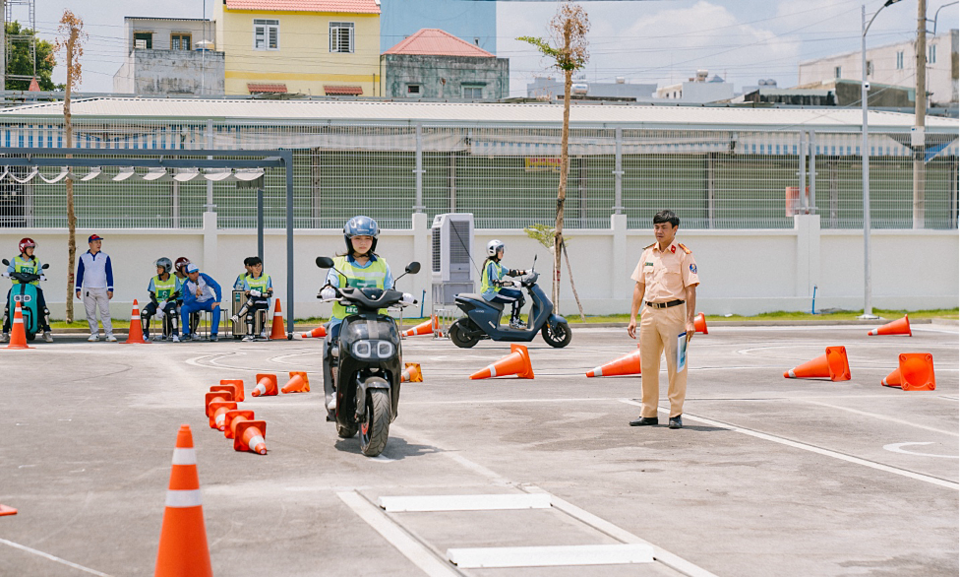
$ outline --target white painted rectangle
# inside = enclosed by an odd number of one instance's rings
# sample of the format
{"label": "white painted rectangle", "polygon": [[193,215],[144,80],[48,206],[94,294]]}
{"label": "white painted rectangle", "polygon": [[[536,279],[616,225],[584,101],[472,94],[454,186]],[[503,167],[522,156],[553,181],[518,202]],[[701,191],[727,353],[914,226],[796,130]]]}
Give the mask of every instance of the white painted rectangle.
{"label": "white painted rectangle", "polygon": [[477,494],[475,495],[439,495],[417,496],[386,496],[378,498],[378,505],[388,512],[469,511],[495,510],[544,509],[551,507],[550,494]]}
{"label": "white painted rectangle", "polygon": [[452,548],[447,551],[448,560],[461,568],[488,568],[591,565],[646,563],[654,562],[653,549],[650,545],[636,544],[614,544],[606,545],[554,546],[527,547]]}

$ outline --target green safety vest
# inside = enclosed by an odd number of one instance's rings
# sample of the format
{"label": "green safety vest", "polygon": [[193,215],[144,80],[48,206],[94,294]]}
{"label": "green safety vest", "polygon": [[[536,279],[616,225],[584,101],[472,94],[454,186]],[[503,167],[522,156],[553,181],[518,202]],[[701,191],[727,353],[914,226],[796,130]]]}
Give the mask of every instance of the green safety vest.
{"label": "green safety vest", "polygon": [[[14,258],[14,272],[32,274],[41,274],[41,262],[35,257],[30,260],[25,259],[19,255]],[[11,279],[14,285],[20,284],[19,280]],[[39,281],[35,281],[28,283],[37,286]]]}
{"label": "green safety vest", "polygon": [[156,298],[159,301],[165,301],[176,292],[177,278],[171,274],[166,281],[161,280],[160,275],[153,277],[153,282]]}
{"label": "green safety vest", "polygon": [[[387,270],[385,261],[379,258],[371,263],[367,268],[361,268],[351,263],[346,256],[334,258],[334,267],[342,273],[339,277],[340,287],[347,287],[366,288],[373,287],[383,289]],[[357,313],[357,307],[353,305],[345,306],[336,301],[333,306],[332,316],[341,320],[348,315]],[[387,314],[386,309],[381,309],[380,314]]]}
{"label": "green safety vest", "polygon": [[270,281],[270,276],[262,273],[259,278],[255,278],[251,275],[247,275],[245,278],[247,284],[251,290],[260,290],[264,297]]}
{"label": "green safety vest", "polygon": [[[501,287],[492,284],[492,280],[500,280],[502,277],[502,268],[500,264],[488,259],[484,264],[481,280],[481,294],[484,294],[491,290],[495,292],[500,292]],[[490,262],[494,264],[497,275],[496,279],[491,279],[489,273],[490,268],[489,266]]]}

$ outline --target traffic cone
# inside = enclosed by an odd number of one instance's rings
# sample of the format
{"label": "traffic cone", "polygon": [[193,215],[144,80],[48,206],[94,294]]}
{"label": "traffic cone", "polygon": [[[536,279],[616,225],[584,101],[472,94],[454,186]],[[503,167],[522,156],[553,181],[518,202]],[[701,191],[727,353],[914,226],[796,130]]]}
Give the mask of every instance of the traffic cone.
{"label": "traffic cone", "polygon": [[325,327],[321,325],[311,331],[301,333],[301,339],[318,338],[322,338],[326,336],[326,331]]}
{"label": "traffic cone", "polygon": [[852,379],[845,348],[841,346],[826,347],[825,354],[817,358],[802,364],[784,373],[784,378],[819,378],[828,377],[832,381],[844,381]]}
{"label": "traffic cone", "polygon": [[266,425],[265,421],[259,420],[238,420],[234,421],[233,425],[234,431],[234,450],[242,452],[251,451],[262,455],[266,455],[267,451],[265,443]]}
{"label": "traffic cone", "polygon": [[209,426],[212,428],[222,430],[223,420],[223,416],[227,410],[232,410],[237,408],[232,392],[222,390],[206,393],[205,398],[205,413],[209,420]]}
{"label": "traffic cone", "polygon": [[287,336],[285,330],[280,299],[276,299],[276,304],[273,319],[271,333],[269,340],[286,340]]}
{"label": "traffic cone", "polygon": [[518,378],[533,379],[534,375],[526,346],[515,344],[511,344],[511,353],[498,361],[471,375],[470,379],[479,379],[516,374]]}
{"label": "traffic cone", "polygon": [[278,395],[278,385],[277,376],[272,374],[256,374],[257,385],[251,393],[253,397],[266,396],[273,396]]}
{"label": "traffic cone", "polygon": [[586,373],[586,377],[594,377],[624,375],[637,375],[641,374],[641,366],[639,344],[638,345],[638,350],[620,357],[615,360],[600,366]]}
{"label": "traffic cone", "polygon": [[281,392],[285,394],[292,393],[303,393],[310,392],[309,380],[306,372],[298,371],[289,371],[290,380],[282,387]]}
{"label": "traffic cone", "polygon": [[429,334],[433,334],[434,330],[438,325],[438,320],[436,316],[433,316],[432,318],[419,324],[414,327],[403,332],[401,336],[408,337],[417,336]]}
{"label": "traffic cone", "polygon": [[695,328],[695,332],[704,334],[708,334],[708,331],[706,323],[704,314],[701,312],[695,317],[694,322]]}
{"label": "traffic cone", "polygon": [[880,382],[883,386],[898,387],[905,391],[931,391],[936,389],[935,375],[932,355],[928,353],[901,353],[899,357],[899,366]]}
{"label": "traffic cone", "polygon": [[241,420],[254,420],[254,411],[250,410],[230,410],[224,414],[224,422],[225,426],[224,431],[225,438],[234,439],[234,425]]}
{"label": "traffic cone", "polygon": [[905,334],[909,336],[912,336],[908,315],[905,314],[903,318],[886,324],[868,332],[868,336],[883,335],[890,335]]}
{"label": "traffic cone", "polygon": [[0,516],[4,516],[13,515],[17,514],[17,509],[1,504],[0,505]]}
{"label": "traffic cone", "polygon": [[400,382],[423,382],[421,367],[419,363],[405,363],[405,368],[402,372]]}
{"label": "traffic cone", "polygon": [[178,433],[176,447],[173,454],[172,467],[161,530],[155,577],[179,577],[185,575],[196,577],[213,577],[203,516],[195,453],[190,426],[182,425]]}
{"label": "traffic cone", "polygon": [[10,344],[5,348],[10,349],[30,349],[34,348],[27,345],[25,328],[22,314],[21,303],[17,300],[15,307],[15,313],[13,321]]}
{"label": "traffic cone", "polygon": [[[236,389],[234,394],[236,402],[240,402],[244,401],[244,387],[242,379],[223,379],[219,381],[221,386],[228,385],[233,385]],[[214,389],[211,387],[211,391]]]}
{"label": "traffic cone", "polygon": [[137,299],[136,298],[133,302],[130,327],[128,333],[128,337],[124,343],[125,344],[147,344],[150,342],[144,339],[139,307]]}
{"label": "traffic cone", "polygon": [[233,395],[233,401],[239,402],[242,400],[239,395],[236,385],[230,384],[226,385],[222,384],[220,385],[214,385],[210,387],[208,392],[227,392]]}

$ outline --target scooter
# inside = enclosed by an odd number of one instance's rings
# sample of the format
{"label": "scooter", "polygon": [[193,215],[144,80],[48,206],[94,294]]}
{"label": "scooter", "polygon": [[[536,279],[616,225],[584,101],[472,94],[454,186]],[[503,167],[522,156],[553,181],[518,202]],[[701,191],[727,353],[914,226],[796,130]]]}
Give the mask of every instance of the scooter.
{"label": "scooter", "polygon": [[[347,316],[342,322],[337,343],[327,336],[323,363],[325,399],[327,410],[327,420],[336,422],[338,436],[345,439],[352,438],[359,430],[361,452],[368,457],[375,457],[383,451],[388,440],[390,423],[397,417],[401,378],[403,367],[400,334],[394,319],[379,310],[395,305],[408,306],[418,303],[413,297],[394,289],[337,287],[327,284],[320,289],[333,288],[336,297],[323,301],[339,300],[340,304],[356,307],[357,312]],[[335,268],[333,260],[328,257],[317,257],[316,264],[323,269]],[[417,274],[421,268],[419,262],[411,262],[397,280],[408,274]]]}
{"label": "scooter", "polygon": [[[27,341],[33,342],[40,328],[40,316],[46,312],[38,310],[37,287],[31,283],[40,280],[42,276],[38,273],[15,272],[10,274],[10,278],[19,281],[19,284],[13,286],[7,306],[7,314],[14,314],[16,303],[20,301],[25,333]],[[6,258],[1,261],[7,267],[10,263]],[[48,269],[50,264],[42,264],[41,269]]]}
{"label": "scooter", "polygon": [[533,269],[513,283],[527,290],[532,302],[527,328],[516,329],[501,325],[500,321],[505,304],[486,301],[480,294],[466,293],[458,294],[455,298],[455,303],[467,316],[454,322],[447,332],[452,342],[460,348],[471,348],[483,339],[510,342],[528,342],[533,340],[539,332],[550,346],[561,349],[571,342],[572,334],[567,321],[562,316],[553,313],[553,304],[537,284],[539,273],[535,272],[536,256]]}

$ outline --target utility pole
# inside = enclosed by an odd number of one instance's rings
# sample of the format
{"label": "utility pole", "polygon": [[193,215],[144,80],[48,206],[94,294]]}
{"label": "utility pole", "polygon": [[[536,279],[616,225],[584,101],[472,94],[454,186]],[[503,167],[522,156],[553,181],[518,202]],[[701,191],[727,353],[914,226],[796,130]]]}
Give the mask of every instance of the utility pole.
{"label": "utility pole", "polygon": [[911,142],[914,157],[913,168],[913,229],[924,229],[925,211],[925,117],[927,104],[925,71],[927,62],[926,53],[926,0],[918,0],[917,34],[916,45],[916,82],[915,105],[915,122],[911,135]]}

